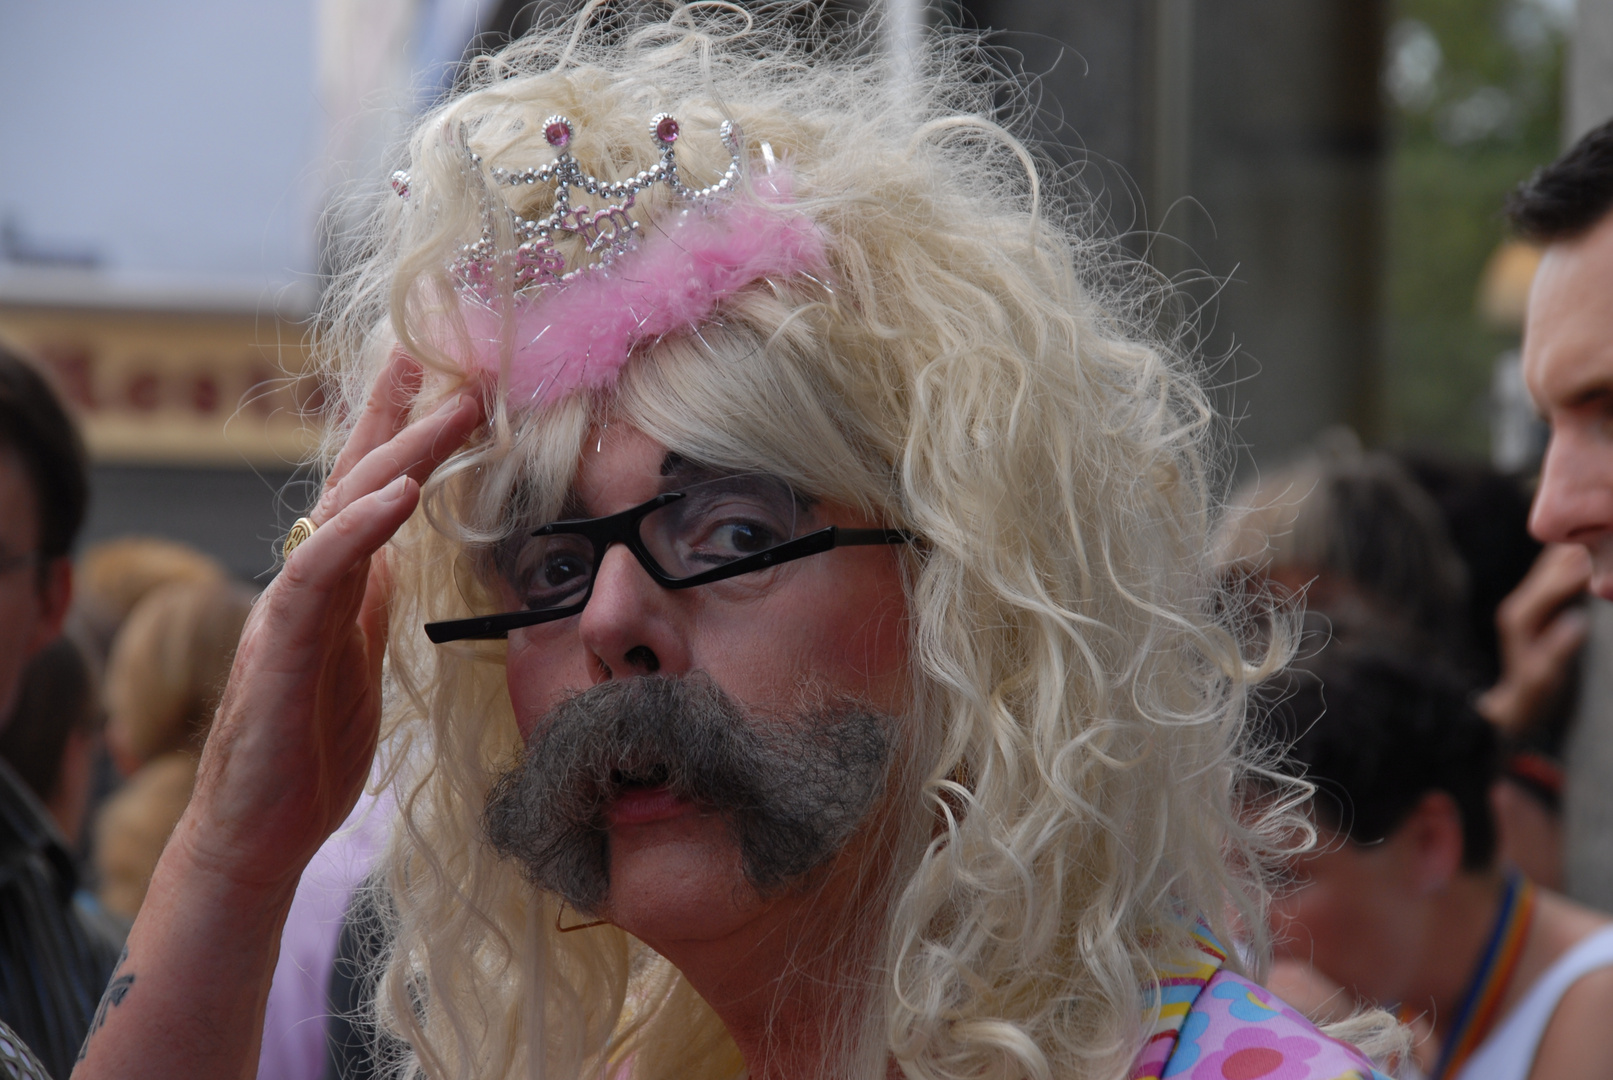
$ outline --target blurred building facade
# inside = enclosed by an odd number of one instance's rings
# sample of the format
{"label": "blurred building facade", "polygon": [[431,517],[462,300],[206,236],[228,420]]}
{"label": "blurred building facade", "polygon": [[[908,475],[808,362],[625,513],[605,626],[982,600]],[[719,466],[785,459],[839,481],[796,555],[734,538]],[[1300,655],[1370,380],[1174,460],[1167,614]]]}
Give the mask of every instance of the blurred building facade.
{"label": "blurred building facade", "polygon": [[134,531],[195,542],[247,578],[271,567],[279,493],[307,446],[299,415],[305,315],[314,301],[320,185],[313,169],[323,124],[315,80],[316,0],[271,5],[180,0],[131,5],[111,0],[81,0],[72,4],[0,4],[0,227],[0,336],[44,359],[82,420],[95,465],[86,542]]}
{"label": "blurred building facade", "polygon": [[82,0],[76,4],[0,4],[0,178],[0,337],[45,361],[82,422],[94,463],[92,504],[84,542],[133,533],[188,541],[218,558],[240,577],[260,579],[273,570],[278,539],[310,499],[312,485],[293,482],[314,443],[318,394],[306,370],[310,313],[317,302],[326,236],[342,234],[367,207],[354,188],[373,188],[404,124],[436,92],[472,34],[487,0],[292,0],[271,6],[232,0],[165,0],[133,6],[112,0]]}
{"label": "blurred building facade", "polygon": [[240,578],[256,579],[273,565],[274,541],[293,517],[289,501],[306,497],[292,485],[294,467],[313,450],[315,433],[310,421],[319,404],[318,390],[306,375],[305,313],[214,297],[168,293],[130,297],[94,287],[94,277],[40,273],[15,276],[0,292],[0,338],[44,362],[79,421],[92,459],[92,500],[82,544],[134,533],[186,541],[216,557]]}

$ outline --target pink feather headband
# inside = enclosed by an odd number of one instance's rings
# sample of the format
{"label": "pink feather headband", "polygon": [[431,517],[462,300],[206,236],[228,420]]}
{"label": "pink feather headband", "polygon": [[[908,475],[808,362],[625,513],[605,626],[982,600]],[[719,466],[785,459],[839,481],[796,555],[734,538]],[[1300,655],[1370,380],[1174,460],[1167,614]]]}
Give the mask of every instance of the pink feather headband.
{"label": "pink feather headband", "polygon": [[[809,217],[792,209],[788,174],[774,173],[753,183],[754,198],[736,197],[718,206],[687,208],[651,226],[638,246],[603,265],[542,289],[534,296],[518,295],[509,323],[512,346],[507,387],[509,403],[522,408],[550,404],[580,389],[611,386],[636,345],[672,334],[691,332],[708,319],[719,303],[766,277],[824,273],[827,262],[822,234]],[[505,316],[483,292],[462,290],[460,308],[471,341],[470,367],[496,376],[502,366]]]}
{"label": "pink feather headband", "polygon": [[[827,262],[823,234],[809,217],[792,207],[791,179],[762,144],[769,171],[753,185],[750,199],[736,190],[743,174],[740,132],[727,121],[719,133],[733,160],[721,180],[697,191],[681,183],[674,151],[681,127],[669,113],[651,119],[650,136],[663,152],[657,164],[623,181],[610,182],[588,175],[568,152],[574,130],[566,117],[551,116],[542,127],[546,141],[559,152],[551,164],[515,172],[492,169],[495,182],[512,185],[554,182],[554,206],[547,217],[530,221],[511,213],[520,244],[513,254],[517,288],[536,286],[534,291],[517,293],[507,317],[490,285],[497,256],[490,220],[480,240],[465,246],[453,268],[460,280],[460,312],[469,337],[468,368],[498,377],[509,338],[508,400],[516,407],[545,406],[580,389],[612,386],[635,347],[644,342],[697,329],[723,301],[763,278],[825,272]],[[638,193],[659,182],[671,188],[687,205],[647,228],[627,215]],[[588,252],[604,252],[600,264],[568,273],[551,237],[566,232],[585,240]],[[572,188],[621,201],[596,211],[569,203]],[[400,171],[392,182],[401,198],[410,196],[410,178]],[[480,168],[481,158],[466,150],[472,167]]]}

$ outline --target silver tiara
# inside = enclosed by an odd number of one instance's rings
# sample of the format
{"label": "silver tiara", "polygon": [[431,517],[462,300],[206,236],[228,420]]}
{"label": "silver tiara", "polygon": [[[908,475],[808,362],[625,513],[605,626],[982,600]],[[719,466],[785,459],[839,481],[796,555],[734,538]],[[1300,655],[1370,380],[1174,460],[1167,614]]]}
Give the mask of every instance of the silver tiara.
{"label": "silver tiara", "polygon": [[[723,121],[719,135],[732,160],[718,182],[700,189],[689,188],[679,177],[674,146],[680,134],[680,124],[671,114],[661,113],[649,120],[650,137],[661,150],[660,159],[649,168],[621,181],[605,181],[586,173],[568,151],[575,130],[568,118],[556,114],[543,121],[544,139],[559,152],[555,160],[543,166],[512,171],[497,166],[489,171],[493,182],[511,186],[554,183],[552,211],[545,217],[530,220],[510,209],[517,246],[514,255],[515,287],[566,281],[581,269],[567,270],[564,258],[553,242],[557,232],[581,238],[587,251],[605,264],[632,247],[642,224],[628,215],[637,195],[658,182],[667,185],[676,196],[694,205],[732,191],[742,175],[741,133],[733,121]],[[451,268],[465,288],[480,292],[493,287],[499,257],[490,207],[484,207],[485,226],[479,239],[463,246]],[[411,182],[406,171],[394,172],[391,185],[400,197],[409,198]],[[570,202],[573,188],[608,202],[599,209]],[[482,158],[469,152],[471,163],[479,169]]]}

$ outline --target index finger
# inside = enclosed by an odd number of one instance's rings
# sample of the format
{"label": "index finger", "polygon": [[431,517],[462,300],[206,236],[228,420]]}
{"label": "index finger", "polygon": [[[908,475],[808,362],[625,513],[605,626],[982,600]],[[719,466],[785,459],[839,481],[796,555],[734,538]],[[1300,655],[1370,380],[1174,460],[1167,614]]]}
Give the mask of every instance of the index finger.
{"label": "index finger", "polygon": [[1541,555],[1528,577],[1535,578],[1539,593],[1560,602],[1578,594],[1588,587],[1592,571],[1591,561],[1585,548],[1577,544],[1550,545]]}
{"label": "index finger", "polygon": [[1576,544],[1557,544],[1546,548],[1520,584],[1504,601],[1501,615],[1523,625],[1538,629],[1556,615],[1564,604],[1585,591],[1589,583],[1591,572],[1590,560],[1584,548]]}
{"label": "index finger", "polygon": [[373,449],[387,442],[404,427],[422,382],[423,368],[400,347],[396,347],[366,401],[363,409],[336,460],[326,481],[327,485],[337,482]]}

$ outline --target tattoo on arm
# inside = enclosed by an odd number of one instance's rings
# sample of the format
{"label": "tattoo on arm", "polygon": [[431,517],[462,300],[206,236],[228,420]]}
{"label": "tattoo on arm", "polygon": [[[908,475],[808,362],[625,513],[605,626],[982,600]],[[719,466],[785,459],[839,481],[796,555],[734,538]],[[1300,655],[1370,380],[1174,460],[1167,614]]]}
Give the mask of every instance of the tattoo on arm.
{"label": "tattoo on arm", "polygon": [[111,979],[99,1003],[77,1058],[80,1062],[84,1060],[88,1050],[90,1041],[98,1030],[105,1024],[109,1009],[118,1005],[124,1000],[135,981],[136,976],[132,973],[122,974],[121,970],[129,955],[127,946],[125,946],[113,971]]}

